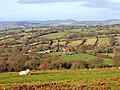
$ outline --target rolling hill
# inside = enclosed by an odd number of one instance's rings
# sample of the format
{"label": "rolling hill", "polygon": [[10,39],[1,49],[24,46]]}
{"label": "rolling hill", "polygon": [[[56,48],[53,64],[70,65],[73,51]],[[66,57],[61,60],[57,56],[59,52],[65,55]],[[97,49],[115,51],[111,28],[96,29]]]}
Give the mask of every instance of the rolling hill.
{"label": "rolling hill", "polygon": [[67,19],[63,20],[55,20],[41,21],[0,21],[0,31],[12,29],[19,28],[30,28],[34,27],[47,26],[89,26],[104,25],[109,25],[116,24],[120,24],[120,20],[116,19],[103,21],[79,21],[71,19]]}

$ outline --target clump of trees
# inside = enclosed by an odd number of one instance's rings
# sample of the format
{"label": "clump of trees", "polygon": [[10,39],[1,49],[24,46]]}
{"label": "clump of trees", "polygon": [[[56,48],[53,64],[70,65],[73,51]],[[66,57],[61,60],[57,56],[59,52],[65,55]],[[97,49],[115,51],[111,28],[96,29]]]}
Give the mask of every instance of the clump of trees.
{"label": "clump of trees", "polygon": [[100,68],[104,66],[104,64],[103,59],[99,57],[95,57],[95,58],[87,62],[89,62],[89,68]]}
{"label": "clump of trees", "polygon": [[3,55],[3,58],[0,58],[1,59],[0,62],[0,72],[15,71],[17,71],[28,68],[30,69],[37,70],[47,70],[62,69],[82,69],[97,68],[103,68],[101,67],[105,66],[103,62],[103,59],[102,59],[98,57],[95,58],[88,61],[89,60],[78,60],[68,61],[64,61],[57,55],[44,55],[40,57],[40,56],[36,54],[27,55],[22,54],[22,52],[13,52],[10,54]]}
{"label": "clump of trees", "polygon": [[8,50],[10,51],[6,50],[2,51],[5,53],[1,53],[0,56],[0,72],[11,71],[17,71],[28,68],[33,69],[38,69],[38,68],[40,64],[40,56],[37,55],[33,53],[34,54],[26,54],[22,52],[24,51],[19,51],[19,48],[18,50],[11,48],[13,49]]}
{"label": "clump of trees", "polygon": [[113,58],[113,62],[115,67],[120,67],[120,53],[117,53]]}

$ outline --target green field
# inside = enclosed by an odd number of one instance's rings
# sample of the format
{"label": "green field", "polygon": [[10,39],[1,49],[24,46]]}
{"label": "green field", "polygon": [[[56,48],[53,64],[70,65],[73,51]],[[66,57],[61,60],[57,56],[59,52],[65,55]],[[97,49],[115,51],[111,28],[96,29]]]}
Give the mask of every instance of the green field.
{"label": "green field", "polygon": [[90,55],[86,54],[73,54],[75,55],[70,55],[62,56],[62,57],[65,61],[74,60],[89,60],[94,58],[95,56]]}
{"label": "green field", "polygon": [[94,45],[96,41],[96,38],[91,38],[87,40],[86,40],[85,44],[88,45]]}
{"label": "green field", "polygon": [[[11,72],[7,73],[0,73],[0,88],[5,88],[3,87],[9,88],[14,86],[17,85],[25,84],[30,85],[36,85],[46,83],[56,82],[59,83],[59,82],[66,83],[71,85],[73,84],[82,85],[80,84],[84,85],[87,85],[92,86],[90,85],[95,85],[99,82],[105,83],[104,84],[104,86],[108,86],[110,89],[111,90],[119,90],[120,88],[120,70],[116,69],[91,69],[87,70],[60,70],[56,71],[58,70],[48,71],[36,71],[32,72],[31,70],[30,75],[26,76],[19,76],[17,72],[9,73]],[[105,90],[107,89],[103,89],[101,90]]]}
{"label": "green field", "polygon": [[[62,56],[62,59],[66,60],[64,61],[77,60],[90,60],[94,58],[95,58],[95,56],[87,54],[76,54],[72,55],[68,55],[64,56],[66,55]],[[111,65],[113,63],[112,60],[112,59],[103,58],[105,64]]]}
{"label": "green field", "polygon": [[76,41],[72,41],[67,45],[69,46],[73,46],[74,47],[82,43],[82,40],[74,40]]}
{"label": "green field", "polygon": [[13,29],[6,31],[6,33],[18,33],[22,30],[18,29]]}
{"label": "green field", "polygon": [[48,34],[41,37],[43,37],[49,39],[55,39],[64,37],[66,33],[55,33],[51,34]]}
{"label": "green field", "polygon": [[[96,56],[91,55],[87,54],[77,54],[69,55],[65,55],[65,53],[59,52],[55,53],[51,53],[50,55],[61,55],[61,59],[65,61],[78,60],[90,60],[95,58]],[[104,62],[104,64],[112,65],[113,63],[112,59],[103,58]]]}
{"label": "green field", "polygon": [[98,46],[105,46],[109,45],[110,38],[106,37],[104,38],[99,38],[98,42]]}
{"label": "green field", "polygon": [[110,65],[114,64],[113,63],[112,59],[108,59],[104,58],[104,63]]}

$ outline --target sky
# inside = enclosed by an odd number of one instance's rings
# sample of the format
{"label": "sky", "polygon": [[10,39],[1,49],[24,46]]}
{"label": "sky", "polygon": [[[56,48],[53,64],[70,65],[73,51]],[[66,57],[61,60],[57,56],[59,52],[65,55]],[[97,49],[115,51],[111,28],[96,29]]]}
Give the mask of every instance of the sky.
{"label": "sky", "polygon": [[90,20],[91,21],[100,21],[114,19],[120,19],[120,0],[0,0],[0,21],[15,21],[32,20],[37,21],[54,20],[60,20],[69,19],[73,19],[81,21],[86,21]]}

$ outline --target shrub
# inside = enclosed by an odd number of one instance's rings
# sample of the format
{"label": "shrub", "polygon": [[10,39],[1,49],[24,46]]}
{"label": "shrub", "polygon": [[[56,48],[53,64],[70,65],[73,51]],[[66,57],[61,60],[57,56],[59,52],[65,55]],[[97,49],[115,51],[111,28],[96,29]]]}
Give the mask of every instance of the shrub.
{"label": "shrub", "polygon": [[117,54],[113,57],[113,62],[115,67],[120,67],[120,54],[119,53]]}
{"label": "shrub", "polygon": [[68,69],[70,69],[72,64],[69,62],[62,62],[62,64],[61,68]]}
{"label": "shrub", "polygon": [[45,62],[44,60],[40,66],[40,70],[49,70],[51,68],[50,63],[50,61],[49,60],[45,60]]}
{"label": "shrub", "polygon": [[58,61],[55,61],[51,63],[51,69],[61,69],[62,65],[62,62]]}
{"label": "shrub", "polygon": [[89,63],[89,67],[92,68],[99,68],[103,66],[103,59],[99,57],[95,57],[95,58],[88,61]]}
{"label": "shrub", "polygon": [[5,61],[1,61],[0,64],[0,72],[4,72],[7,71],[7,63]]}
{"label": "shrub", "polygon": [[85,61],[79,60],[75,61],[70,62],[72,63],[71,68],[72,69],[82,69],[89,68],[88,65],[89,64]]}

